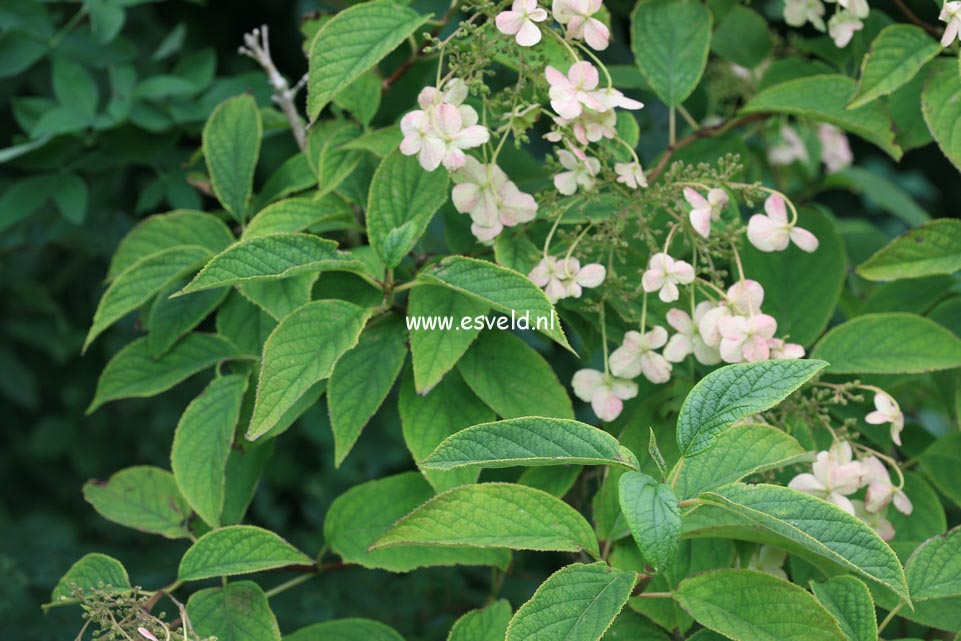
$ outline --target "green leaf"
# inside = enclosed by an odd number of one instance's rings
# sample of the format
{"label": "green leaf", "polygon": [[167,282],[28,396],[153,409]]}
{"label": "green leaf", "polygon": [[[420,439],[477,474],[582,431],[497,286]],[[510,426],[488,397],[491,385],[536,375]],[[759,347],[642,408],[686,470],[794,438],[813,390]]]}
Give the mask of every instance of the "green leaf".
{"label": "green leaf", "polygon": [[194,329],[217,308],[221,305],[229,293],[229,289],[215,289],[173,298],[169,297],[181,290],[186,283],[184,280],[175,280],[159,292],[151,305],[146,325],[148,329],[148,344],[152,355],[156,358],[160,358],[181,338]]}
{"label": "green leaf", "polygon": [[914,77],[926,63],[936,57],[941,51],[941,45],[921,28],[910,24],[894,24],[884,28],[873,41],[867,54],[863,59],[861,67],[861,75],[857,91],[847,107],[853,109],[860,107],[882,96],[889,95]]}
{"label": "green leaf", "polygon": [[108,327],[148,301],[167,285],[181,276],[197,268],[210,256],[209,249],[195,245],[175,247],[143,258],[118,275],[105,292],[99,303],[83,347],[84,351]]}
{"label": "green leaf", "polygon": [[200,395],[187,406],[177,425],[171,451],[171,469],[183,496],[199,516],[211,527],[218,527],[224,503],[225,491],[225,471],[247,383],[247,377],[234,374],[215,378]]}
{"label": "green leaf", "polygon": [[563,639],[567,641],[596,641],[601,638],[626,603],[636,583],[636,573],[616,569],[602,563],[569,565],[554,573],[543,582],[528,602],[520,607],[508,626],[506,641],[534,641],[542,639]]}
{"label": "green leaf", "polygon": [[[434,387],[457,363],[480,332],[480,326],[474,326],[466,330],[446,330],[435,327],[424,327],[420,324],[410,328],[410,344],[413,363],[413,374],[418,392],[425,393]],[[456,291],[442,287],[428,286],[418,286],[411,291],[408,302],[408,319],[422,323],[424,319],[451,318],[457,324],[463,318],[485,317],[490,309],[487,305]]]}
{"label": "green leaf", "polygon": [[364,154],[357,151],[345,149],[344,145],[360,136],[361,130],[351,123],[343,120],[328,120],[314,123],[308,136],[306,154],[309,165],[317,177],[319,190],[318,194],[327,194],[338,188],[357,168]]}
{"label": "green leaf", "polygon": [[813,356],[831,362],[827,370],[831,373],[872,373],[876,374],[917,373],[961,367],[961,340],[943,327],[921,316],[905,313],[884,313],[859,316],[832,329],[818,342],[813,351]]}
{"label": "green leaf", "polygon": [[919,461],[922,469],[937,489],[957,505],[961,507],[961,433],[953,432],[936,440],[920,456]]}
{"label": "green leaf", "polygon": [[473,610],[460,617],[453,625],[446,641],[504,641],[512,614],[510,603],[503,598],[481,609]]}
{"label": "green leaf", "polygon": [[83,223],[86,217],[88,205],[88,190],[86,182],[79,176],[75,174],[66,174],[60,178],[57,191],[53,194],[53,198],[62,216],[75,225],[79,225]]}
{"label": "green leaf", "polygon": [[681,515],[678,500],[670,486],[640,472],[628,472],[619,479],[619,503],[634,540],[647,562],[657,571],[663,571],[667,565],[671,563],[677,550],[681,528]]}
{"label": "green leaf", "polygon": [[918,601],[961,596],[961,528],[954,528],[945,534],[931,538],[918,547],[906,564],[906,573],[912,599]]}
{"label": "green leaf", "polygon": [[359,269],[359,263],[347,254],[337,251],[337,242],[309,234],[292,233],[250,238],[236,243],[212,258],[182,292],[187,293],[258,280],[276,280],[310,272],[319,272],[327,270]]}
{"label": "green leaf", "polygon": [[920,544],[932,537],[944,533],[947,529],[947,520],[941,499],[936,492],[920,473],[904,472],[905,481],[904,492],[911,500],[913,507],[911,515],[905,515],[895,509],[888,510],[886,516],[896,531],[896,537],[888,543],[904,563]]}
{"label": "green leaf", "polygon": [[367,568],[387,570],[393,572],[406,572],[424,566],[491,565],[505,570],[510,562],[510,552],[499,549],[473,549],[458,547],[440,547],[432,545],[409,546],[371,549],[372,544],[399,519],[433,497],[431,486],[416,472],[406,472],[357,485],[338,497],[329,508],[324,523],[324,538],[334,553],[339,554],[345,563],[355,563]]}
{"label": "green leaf", "polygon": [[333,101],[335,105],[354,114],[356,118],[365,128],[369,126],[381,105],[381,79],[376,73],[368,72],[363,74],[342,89],[334,96]]}
{"label": "green leaf", "polygon": [[501,417],[512,418],[527,416],[542,416],[573,419],[574,415],[570,399],[550,365],[544,358],[517,336],[507,331],[485,331],[458,362],[458,369],[471,389]]}
{"label": "green leaf", "polygon": [[372,550],[398,545],[425,545],[484,548],[507,548],[520,550],[586,552],[599,556],[597,540],[591,527],[577,511],[559,499],[539,490],[509,483],[486,483],[456,487],[434,497],[398,521],[372,545]]}
{"label": "green leaf", "polygon": [[275,443],[272,439],[261,443],[251,444],[244,441],[235,445],[231,450],[226,469],[226,491],[221,521],[222,525],[233,525],[241,522],[252,499],[267,463],[274,452]]}
{"label": "green leaf", "polygon": [[811,588],[817,599],[836,619],[842,631],[849,641],[878,641],[878,631],[874,603],[868,588],[862,581],[852,576],[836,576],[822,583],[811,582]]}
{"label": "green leaf", "polygon": [[355,215],[349,204],[336,194],[328,193],[318,199],[303,197],[291,198],[275,202],[269,205],[254,216],[242,235],[245,240],[275,234],[289,234],[303,231],[309,228],[319,233],[352,228],[356,225]]}
{"label": "green leaf", "polygon": [[369,311],[343,301],[321,300],[304,305],[282,321],[269,336],[264,347],[255,405],[246,437],[253,440],[263,435],[279,422],[287,410],[316,383],[329,377],[340,357],[355,345],[369,315]]}
{"label": "green leaf", "polygon": [[734,639],[745,641],[801,640],[806,641],[846,641],[843,633],[831,615],[812,595],[802,588],[766,573],[744,570],[716,570],[696,575],[680,582],[675,591],[675,600],[703,626]]}
{"label": "green leaf", "polygon": [[507,315],[513,314],[518,319],[527,316],[529,328],[542,332],[566,349],[573,351],[568,342],[553,307],[541,290],[522,274],[485,261],[461,256],[450,256],[417,275],[420,282],[444,286],[472,297]]}
{"label": "green leaf", "polygon": [[234,525],[210,531],[198,539],[187,551],[182,558],[178,570],[178,578],[183,581],[190,581],[225,576],[245,574],[294,565],[311,565],[313,561],[275,533],[261,528],[247,525]]}
{"label": "green leaf", "polygon": [[90,414],[102,405],[113,400],[134,397],[150,397],[165,391],[189,377],[222,361],[240,356],[236,347],[225,338],[215,334],[192,333],[186,336],[161,358],[155,360],[151,355],[146,337],[135,340],[118,352],[106,365],[99,378],[95,395],[86,413]]}
{"label": "green leaf", "polygon": [[909,230],[873,255],[866,261],[857,267],[857,273],[868,280],[879,281],[919,278],[941,274],[951,274],[961,269],[961,221],[946,218],[937,219],[918,228]]}
{"label": "green leaf", "polygon": [[742,258],[745,270],[760,282],[765,291],[764,310],[777,319],[779,336],[788,336],[791,341],[808,347],[819,337],[832,317],[847,274],[847,263],[843,241],[832,219],[819,208],[802,208],[799,213],[799,225],[815,234],[819,241],[818,251],[811,253],[804,252],[794,245],[782,252],[762,252],[750,245],[745,249]]}
{"label": "green leaf", "polygon": [[240,294],[276,320],[281,320],[311,300],[312,289],[320,274],[316,272],[306,272],[290,277],[273,280],[253,280],[241,283],[236,286]]}
{"label": "green leaf", "polygon": [[891,549],[871,528],[855,517],[826,501],[786,487],[763,484],[752,486],[739,483],[734,483],[701,495],[701,500],[746,518],[760,526],[816,554],[885,586],[906,601],[910,602],[904,571],[897,557]]}
{"label": "green leaf", "polygon": [[771,408],[786,398],[825,367],[827,363],[817,360],[773,360],[729,365],[713,371],[698,382],[684,401],[677,422],[677,440],[682,456],[692,457],[712,447],[717,436],[735,422],[745,417]]}
{"label": "green leaf", "polygon": [[388,395],[406,359],[406,328],[402,319],[395,315],[390,314],[371,323],[360,336],[356,345],[339,359],[331,375],[327,393],[329,412],[335,447],[335,465],[339,466],[352,448],[364,427],[373,416]]}
{"label": "green leaf", "polygon": [[292,633],[284,635],[283,641],[404,641],[403,637],[392,628],[380,622],[367,619],[353,618],[347,618],[317,623],[299,629]]}
{"label": "green leaf", "polygon": [[310,120],[315,120],[321,111],[342,88],[346,87],[416,32],[430,16],[422,16],[407,7],[399,6],[388,0],[376,0],[355,5],[337,14],[323,25],[313,38],[309,50],[309,67],[307,112]]}
{"label": "green leaf", "polygon": [[116,559],[107,555],[98,553],[90,553],[85,555],[71,566],[69,570],[59,580],[52,593],[50,599],[52,603],[65,599],[73,598],[74,590],[79,589],[85,592],[95,588],[131,588],[128,574],[122,563]]}
{"label": "green leaf", "polygon": [[686,459],[677,474],[674,489],[680,499],[691,498],[704,491],[718,487],[756,473],[779,468],[804,460],[809,456],[798,442],[780,429],[760,424],[742,424],[732,426],[719,434],[709,454]]}
{"label": "green leaf", "polygon": [[376,156],[383,157],[387,156],[393,150],[398,147],[403,138],[403,136],[398,126],[394,125],[389,127],[378,129],[368,132],[346,144],[341,148],[346,149],[366,151]]}
{"label": "green leaf", "polygon": [[[845,189],[861,196],[869,204],[885,211],[905,222],[909,226],[922,225],[931,220],[931,216],[918,205],[909,193],[895,182],[878,173],[859,167],[849,167],[840,171],[832,173],[825,178],[824,187]],[[824,249],[823,238],[819,235],[822,243],[817,254]]]}
{"label": "green leaf", "polygon": [[797,79],[774,85],[762,91],[749,101],[741,110],[741,114],[766,113],[783,113],[829,123],[853,133],[878,146],[897,161],[904,154],[895,141],[892,124],[882,105],[878,103],[872,103],[856,109],[848,110],[847,105],[857,90],[854,79],[839,75],[816,75]]}
{"label": "green leaf", "polygon": [[238,292],[232,292],[218,311],[215,320],[217,332],[232,341],[243,353],[256,354],[261,353],[263,345],[270,333],[276,326],[276,321],[265,312],[246,299]]}
{"label": "green leaf", "polygon": [[[625,609],[619,615],[603,637],[603,641],[670,641],[668,634],[649,619],[630,609]],[[705,641],[696,636],[688,637],[689,641]],[[722,638],[716,641],[724,641]]]}
{"label": "green leaf", "polygon": [[961,75],[954,61],[946,60],[934,68],[926,83],[921,96],[923,117],[932,135],[943,153],[954,166],[961,171]]}
{"label": "green leaf", "polygon": [[252,193],[252,182],[260,151],[262,132],[261,116],[253,97],[249,95],[240,95],[222,102],[211,114],[204,127],[202,137],[202,148],[214,193],[227,211],[240,223],[245,222],[247,205]]}
{"label": "green leaf", "polygon": [[607,432],[578,421],[531,416],[476,425],[460,431],[445,439],[427,458],[420,462],[421,468],[443,470],[465,467],[496,468],[519,466],[545,466],[570,464],[591,465],[613,465],[637,470],[639,466],[636,457]]}
{"label": "green leaf", "polygon": [[282,641],[277,621],[261,588],[255,583],[248,581],[239,581],[220,588],[208,588],[192,594],[187,604],[186,611],[198,638],[214,637],[219,641]]}
{"label": "green leaf", "polygon": [[651,0],[637,3],[631,17],[631,47],[635,61],[648,83],[660,99],[673,108],[688,98],[697,86],[705,69],[711,41],[712,17],[708,7],[698,2],[678,2],[670,0]]}
{"label": "green leaf", "polygon": [[162,469],[146,466],[138,466],[122,470],[112,475],[108,481],[88,481],[83,488],[84,497],[103,518],[118,524],[145,532],[157,534],[171,539],[188,538],[187,520],[190,514],[190,507],[180,493],[172,474]]}
{"label": "green leaf", "polygon": [[711,50],[719,56],[748,69],[754,69],[766,60],[771,54],[771,36],[767,20],[757,12],[743,5],[736,4],[720,22],[715,30],[711,44]]}
{"label": "green leaf", "polygon": [[82,66],[64,57],[56,56],[52,62],[52,81],[54,94],[59,104],[83,115],[85,119],[92,120],[96,112],[98,100],[97,86],[88,71]]}

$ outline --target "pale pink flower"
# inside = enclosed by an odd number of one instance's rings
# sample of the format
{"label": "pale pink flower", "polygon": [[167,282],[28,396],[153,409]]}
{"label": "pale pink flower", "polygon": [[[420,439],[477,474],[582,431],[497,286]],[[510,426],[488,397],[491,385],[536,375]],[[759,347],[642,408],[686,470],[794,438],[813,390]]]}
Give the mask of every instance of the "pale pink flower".
{"label": "pale pink flower", "polygon": [[799,344],[787,343],[782,339],[775,338],[768,340],[768,345],[770,353],[769,358],[775,360],[800,359],[804,357],[805,353],[803,346]]}
{"label": "pale pink flower", "polygon": [[[553,120],[559,127],[570,127],[571,132],[578,143],[585,146],[592,142],[597,142],[604,138],[613,140],[617,135],[616,127],[617,115],[613,110],[599,112],[585,107],[578,117],[570,119],[558,117]],[[562,133],[554,131],[547,135],[548,139],[557,142],[563,139]]]}
{"label": "pale pink flower", "polygon": [[577,118],[585,107],[601,112],[608,109],[596,96],[594,91],[598,85],[599,81],[598,71],[592,64],[586,61],[581,61],[572,64],[568,71],[566,76],[557,69],[551,66],[546,66],[545,75],[550,85],[549,94],[552,108],[563,118],[570,119]]}
{"label": "pale pink flower", "polygon": [[581,266],[578,259],[572,257],[567,260],[569,277],[564,282],[567,297],[576,298],[580,298],[582,294],[582,288],[594,288],[600,286],[603,282],[606,276],[606,269],[603,265],[596,263]]}
{"label": "pale pink flower", "polygon": [[648,267],[642,277],[642,285],[645,292],[650,293],[658,290],[660,300],[664,302],[672,302],[679,299],[679,291],[677,285],[686,285],[694,281],[695,275],[693,267],[688,263],[682,260],[676,260],[666,253],[660,252],[650,256]]}
{"label": "pale pink flower", "polygon": [[538,6],[537,0],[514,0],[511,9],[503,11],[496,16],[495,23],[498,30],[506,35],[514,35],[517,43],[521,46],[529,47],[538,43],[542,37],[540,29],[535,23],[542,22],[548,18],[546,10]]}
{"label": "pale pink flower", "polygon": [[892,483],[887,467],[875,456],[871,456],[861,461],[865,472],[862,482],[867,483],[867,488],[864,501],[866,512],[877,513],[884,509],[892,500],[896,509],[906,515],[910,515],[914,509],[910,500],[903,491]]}
{"label": "pale pink flower", "polygon": [[789,165],[797,161],[807,161],[808,157],[808,153],[804,142],[793,128],[788,126],[783,126],[779,131],[778,138],[775,144],[770,145],[767,152],[768,159],[771,164],[780,166]]}
{"label": "pale pink flower", "polygon": [[875,410],[871,412],[865,417],[865,421],[870,424],[878,425],[887,423],[891,424],[890,430],[891,438],[897,445],[901,445],[900,434],[904,426],[904,415],[895,399],[886,393],[880,392],[875,394],[874,398]]}
{"label": "pale pink flower", "polygon": [[399,150],[406,155],[417,155],[419,163],[426,171],[433,171],[442,164],[451,172],[464,166],[467,157],[463,150],[480,146],[489,141],[489,131],[477,123],[479,117],[473,108],[461,104],[467,95],[467,86],[462,80],[456,79],[448,83],[444,91],[431,87],[424,88],[417,97],[421,109],[405,114],[400,123],[403,138]]}
{"label": "pale pink flower", "polygon": [[845,10],[837,10],[828,22],[828,31],[837,48],[843,48],[848,45],[856,32],[863,29],[864,23],[855,15]]}
{"label": "pale pink flower", "polygon": [[494,164],[485,165],[468,155],[464,166],[451,175],[455,185],[452,191],[452,199],[457,212],[470,214],[472,221],[472,233],[482,242],[489,241],[498,235],[504,227],[511,227],[523,222],[533,220],[537,212],[537,205],[533,196],[519,191],[516,186],[499,167]]}
{"label": "pale pink flower", "polygon": [[610,356],[609,363],[612,373],[617,376],[630,379],[636,377],[642,373],[651,382],[657,384],[667,382],[670,378],[672,366],[662,355],[654,351],[664,346],[667,341],[668,334],[664,328],[658,326],[643,334],[636,331],[629,331],[625,333],[623,343]]}
{"label": "pale pink flower", "polygon": [[722,361],[718,349],[707,344],[699,333],[698,324],[703,318],[714,306],[710,301],[702,301],[695,307],[693,320],[687,312],[676,308],[669,310],[666,316],[667,322],[676,332],[670,339],[663,351],[663,355],[668,361],[676,363],[683,361],[688,355],[693,353],[697,361],[705,365],[713,365]]}
{"label": "pale pink flower", "polygon": [[636,189],[648,186],[647,180],[642,167],[638,162],[631,162],[627,163],[616,163],[614,168],[617,175],[617,182],[623,184],[632,189]]}
{"label": "pale pink flower", "polygon": [[630,110],[638,110],[643,108],[644,104],[639,101],[626,97],[622,92],[612,87],[598,90],[593,92],[593,96],[607,109],[612,110],[616,108],[620,108]]}
{"label": "pale pink flower", "polygon": [[557,152],[559,163],[567,170],[554,176],[553,182],[557,190],[564,195],[573,195],[579,188],[590,189],[595,183],[595,179],[600,169],[600,161],[596,158],[587,156],[579,150],[575,150],[575,154],[564,149]]}
{"label": "pale pink flower", "polygon": [[716,347],[720,346],[721,336],[719,326],[720,320],[736,315],[751,315],[760,311],[764,298],[764,290],[762,285],[756,281],[749,279],[739,281],[730,287],[725,298],[722,302],[705,312],[698,322],[700,334],[709,346]]}
{"label": "pale pink flower", "polygon": [[842,8],[846,10],[855,17],[861,19],[867,18],[870,12],[870,7],[867,0],[838,0],[838,5]]}
{"label": "pale pink flower", "polygon": [[623,401],[636,397],[638,390],[636,383],[632,381],[614,377],[592,369],[582,369],[575,373],[572,380],[572,385],[575,395],[583,401],[590,402],[594,413],[603,421],[613,421],[619,416],[623,409]]}
{"label": "pale pink flower", "polygon": [[819,452],[812,466],[812,473],[803,473],[796,476],[790,481],[788,487],[825,499],[853,515],[855,511],[853,504],[847,497],[860,489],[864,470],[860,462],[854,461],[850,443],[843,441],[833,445],[830,450]]}
{"label": "pale pink flower", "polygon": [[953,0],[944,4],[939,16],[939,20],[946,23],[944,32],[941,41],[942,47],[948,47],[956,38],[961,40],[961,0]]}
{"label": "pale pink flower", "polygon": [[773,338],[777,328],[776,320],[768,314],[756,314],[751,316],[732,316],[721,319],[718,324],[721,335],[719,350],[724,361],[729,363],[752,362],[767,360],[770,355],[770,349],[768,341]]}
{"label": "pale pink flower", "polygon": [[137,631],[141,636],[149,641],[158,641],[157,637],[150,631],[144,627],[138,627]]}
{"label": "pale pink flower", "polygon": [[690,187],[686,187],[683,192],[685,198],[692,208],[689,217],[692,226],[698,234],[705,238],[710,237],[711,223],[720,219],[721,213],[729,201],[727,194],[723,189],[715,188],[709,190],[706,198]]}
{"label": "pale pink flower", "polygon": [[796,27],[801,27],[808,21],[818,30],[824,32],[826,27],[823,18],[825,12],[825,8],[821,0],[786,0],[783,15],[786,23],[791,26]]}
{"label": "pale pink flower", "polygon": [[822,123],[818,126],[817,135],[821,145],[822,161],[829,173],[834,173],[851,165],[853,161],[853,156],[848,139],[842,130],[831,125]]}
{"label": "pale pink flower", "polygon": [[567,37],[585,40],[589,46],[596,50],[603,50],[608,47],[610,39],[610,31],[604,23],[593,17],[602,7],[602,0],[553,0],[552,11],[555,19],[561,24],[567,26]]}
{"label": "pale pink flower", "polygon": [[537,286],[543,288],[548,299],[553,303],[568,297],[579,298],[582,294],[582,288],[595,288],[602,284],[606,276],[606,270],[604,266],[596,263],[581,266],[577,258],[559,259],[551,256],[542,259],[527,276]]}
{"label": "pale pink flower", "polygon": [[747,234],[749,241],[758,249],[765,252],[781,251],[787,248],[792,241],[801,249],[806,252],[814,252],[818,246],[818,240],[812,233],[789,222],[784,199],[776,194],[772,194],[765,202],[765,214],[755,214],[749,219]]}

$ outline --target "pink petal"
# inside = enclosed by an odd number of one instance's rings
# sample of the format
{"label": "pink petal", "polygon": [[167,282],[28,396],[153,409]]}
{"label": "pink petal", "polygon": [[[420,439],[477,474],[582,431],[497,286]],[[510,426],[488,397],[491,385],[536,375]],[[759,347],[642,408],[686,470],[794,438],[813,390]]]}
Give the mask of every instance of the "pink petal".
{"label": "pink petal", "polygon": [[530,20],[525,20],[516,35],[516,40],[519,45],[529,47],[534,45],[541,41],[542,35],[541,30]]}
{"label": "pink petal", "polygon": [[780,223],[787,223],[788,219],[785,202],[783,198],[777,194],[773,194],[767,198],[764,205],[765,211],[772,221]]}
{"label": "pink petal", "polygon": [[794,227],[790,232],[790,239],[802,250],[809,253],[816,251],[819,245],[818,239],[809,231],[799,227]]}
{"label": "pink petal", "polygon": [[694,328],[693,322],[687,312],[677,308],[673,308],[667,312],[666,317],[667,323],[678,332],[684,334],[693,334]]}
{"label": "pink petal", "polygon": [[641,357],[641,368],[644,375],[651,383],[658,384],[666,383],[670,379],[672,368],[671,364],[660,354],[650,352]]}
{"label": "pink petal", "polygon": [[826,487],[813,475],[809,473],[803,473],[796,476],[789,482],[788,487],[797,490],[808,493],[817,493],[825,491]]}
{"label": "pink petal", "polygon": [[496,16],[495,23],[498,30],[502,33],[508,35],[515,35],[520,31],[526,21],[524,15],[515,11],[503,11]]}
{"label": "pink petal", "polygon": [[591,369],[583,369],[576,372],[572,379],[572,387],[576,396],[583,401],[587,402],[591,401],[596,391],[602,384],[604,379],[603,374],[599,371]]}
{"label": "pink petal", "polygon": [[606,276],[606,270],[604,266],[599,264],[590,264],[581,268],[577,273],[576,279],[577,283],[584,287],[593,288],[602,284]]}
{"label": "pink petal", "polygon": [[708,238],[711,230],[711,215],[709,209],[695,209],[690,212],[689,217],[692,226],[696,232],[704,238]]}
{"label": "pink petal", "polygon": [[788,246],[790,237],[786,227],[773,221],[766,215],[756,214],[749,219],[747,235],[751,244],[761,251],[770,252],[783,250]]}
{"label": "pink petal", "polygon": [[578,88],[584,90],[591,90],[597,87],[599,80],[598,70],[590,63],[585,61],[580,61],[572,65],[568,72],[568,77],[571,83]]}
{"label": "pink petal", "polygon": [[673,335],[664,349],[663,354],[666,359],[671,362],[678,363],[684,360],[689,354],[693,352],[693,342],[690,337],[684,334],[679,333]]}
{"label": "pink petal", "polygon": [[606,25],[597,19],[591,18],[587,22],[584,28],[584,38],[588,45],[595,50],[600,51],[605,50],[609,45],[610,37],[610,33]]}
{"label": "pink petal", "polygon": [[599,419],[606,422],[613,421],[619,416],[623,409],[623,402],[608,388],[601,387],[595,394],[591,402],[592,408]]}

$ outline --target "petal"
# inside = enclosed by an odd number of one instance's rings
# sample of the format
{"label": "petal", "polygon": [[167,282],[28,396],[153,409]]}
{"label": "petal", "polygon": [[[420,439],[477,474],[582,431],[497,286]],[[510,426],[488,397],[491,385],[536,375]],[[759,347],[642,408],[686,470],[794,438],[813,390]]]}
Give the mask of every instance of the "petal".
{"label": "petal", "polygon": [[531,20],[525,20],[516,35],[516,41],[520,46],[530,47],[540,42],[542,35],[540,28]]}
{"label": "petal", "polygon": [[711,230],[711,214],[709,209],[695,209],[690,212],[689,217],[691,225],[698,234],[704,238],[708,238]]}
{"label": "petal", "polygon": [[480,146],[488,142],[490,135],[486,127],[479,125],[473,125],[465,128],[458,134],[454,141],[455,146],[461,149],[467,149]]}
{"label": "petal", "polygon": [[896,509],[906,515],[910,515],[914,509],[911,501],[903,491],[895,491],[893,502]]}
{"label": "petal", "polygon": [[667,343],[668,333],[664,328],[659,326],[655,326],[648,332],[644,334],[642,339],[644,346],[648,349],[658,349]]}
{"label": "petal", "polygon": [[495,21],[495,25],[500,32],[507,35],[514,35],[518,33],[524,25],[526,21],[524,15],[515,11],[503,11],[496,16]]}
{"label": "petal", "polygon": [[591,90],[597,87],[599,80],[598,70],[590,63],[586,61],[581,61],[573,64],[570,68],[567,75],[571,83],[578,88],[584,90]]}
{"label": "petal", "polygon": [[660,384],[668,382],[670,379],[672,368],[671,364],[660,354],[649,352],[641,357],[641,363],[642,373],[651,383]]}
{"label": "petal", "polygon": [[571,382],[573,390],[576,396],[583,401],[587,402],[591,401],[596,391],[601,385],[604,379],[602,372],[591,369],[583,369],[576,372],[573,377]]}
{"label": "petal", "polygon": [[669,325],[679,333],[690,335],[694,333],[694,324],[687,312],[677,308],[673,308],[666,313],[666,320]]}
{"label": "petal", "polygon": [[671,280],[679,284],[688,284],[694,281],[695,275],[692,265],[682,260],[676,260],[671,270]]}
{"label": "petal", "polygon": [[461,213],[469,213],[477,207],[480,202],[481,196],[481,190],[476,184],[470,183],[454,185],[452,192],[452,200],[457,211]]}
{"label": "petal", "polygon": [[766,252],[780,251],[785,249],[789,243],[790,236],[785,226],[776,223],[768,216],[757,214],[749,219],[747,235],[751,244],[761,251]]}
{"label": "petal", "polygon": [[750,362],[755,362],[767,360],[770,354],[770,350],[766,340],[759,336],[752,336],[743,342],[741,350],[742,355],[745,361]]}
{"label": "petal", "polygon": [[499,222],[495,221],[493,225],[489,226],[483,226],[476,223],[476,222],[472,224],[471,229],[472,234],[481,242],[487,242],[494,239],[503,229],[503,227]]}
{"label": "petal", "polygon": [[669,303],[676,301],[679,297],[679,291],[673,280],[667,279],[659,292],[659,298],[662,302]]}
{"label": "petal", "polygon": [[816,251],[819,245],[818,239],[809,231],[799,227],[793,227],[790,232],[790,240],[792,241],[802,250],[809,253]]}
{"label": "petal", "polygon": [[664,286],[665,278],[663,271],[655,269],[649,269],[643,273],[642,280],[642,285],[645,292],[650,293],[660,290]]}
{"label": "petal", "polygon": [[613,421],[619,416],[623,409],[623,402],[615,395],[613,391],[606,387],[603,387],[598,389],[593,398],[591,404],[593,410],[599,419],[606,422]]}
{"label": "petal", "polygon": [[722,359],[719,351],[716,347],[708,346],[701,337],[695,336],[692,340],[694,354],[697,361],[704,365],[712,365],[720,363]]}
{"label": "petal", "polygon": [[577,182],[575,173],[571,171],[567,171],[554,176],[553,181],[555,187],[562,195],[573,195],[577,190]]}
{"label": "petal", "polygon": [[788,221],[785,202],[781,195],[773,194],[766,199],[764,207],[766,213],[771,220],[780,223],[787,223]]}
{"label": "petal", "polygon": [[641,360],[639,354],[635,351],[626,346],[621,346],[613,351],[609,358],[609,364],[610,370],[614,376],[631,379],[637,377],[641,372]]}
{"label": "petal", "polygon": [[826,487],[813,475],[809,473],[797,474],[789,483],[787,487],[800,491],[808,493],[821,493],[826,491]]}
{"label": "petal", "polygon": [[609,381],[609,383],[614,394],[623,400],[629,400],[636,397],[638,393],[638,387],[636,383],[632,381],[618,378],[614,378]]}
{"label": "petal", "polygon": [[550,276],[549,270],[544,260],[542,260],[533,268],[528,275],[529,280],[539,287],[545,287],[548,283]]}
{"label": "petal", "polygon": [[610,33],[606,25],[596,19],[592,18],[587,21],[583,31],[585,41],[592,48],[597,51],[605,50],[609,45],[610,37]]}
{"label": "petal", "polygon": [[577,283],[584,287],[593,288],[602,284],[606,276],[606,269],[603,265],[597,264],[590,264],[583,267],[577,272],[576,279]]}
{"label": "petal", "polygon": [[433,171],[439,167],[446,154],[446,145],[439,139],[434,137],[430,137],[423,140],[418,158],[419,162],[424,169],[428,171]]}

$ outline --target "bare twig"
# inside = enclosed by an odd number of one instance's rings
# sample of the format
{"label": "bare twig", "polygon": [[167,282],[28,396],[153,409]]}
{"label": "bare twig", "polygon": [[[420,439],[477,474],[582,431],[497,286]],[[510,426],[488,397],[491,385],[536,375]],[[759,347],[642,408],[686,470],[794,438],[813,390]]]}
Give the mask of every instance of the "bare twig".
{"label": "bare twig", "polygon": [[903,0],[894,0],[895,5],[897,6],[909,21],[922,28],[939,38],[942,34],[944,30],[927,23],[918,17],[906,4]]}
{"label": "bare twig", "polygon": [[273,62],[270,54],[268,28],[266,24],[261,27],[244,36],[245,46],[239,47],[239,53],[255,60],[265,70],[270,85],[274,91],[272,99],[281,109],[289,122],[294,137],[301,151],[305,149],[306,131],[295,103],[296,94],[305,86],[307,79],[306,74],[291,88],[287,80],[279,72]]}

